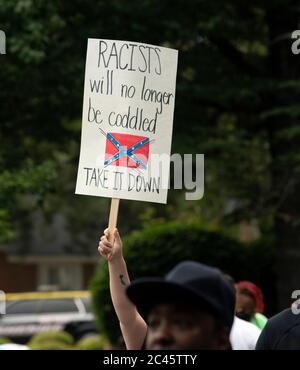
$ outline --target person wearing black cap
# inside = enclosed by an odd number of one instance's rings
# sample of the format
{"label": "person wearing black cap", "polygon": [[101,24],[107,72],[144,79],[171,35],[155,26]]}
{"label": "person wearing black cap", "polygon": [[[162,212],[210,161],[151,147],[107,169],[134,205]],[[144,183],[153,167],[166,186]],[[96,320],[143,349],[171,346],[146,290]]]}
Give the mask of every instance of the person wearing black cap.
{"label": "person wearing black cap", "polygon": [[195,350],[208,349],[230,349],[229,336],[234,317],[235,297],[234,291],[218,269],[193,261],[185,261],[178,264],[163,278],[142,278],[130,283],[125,262],[122,255],[122,244],[119,234],[115,229],[113,246],[108,239],[108,229],[104,233],[99,243],[99,253],[108,261],[110,277],[110,287],[112,298],[127,349],[141,349],[144,343],[144,349],[182,349],[186,350],[191,349]]}

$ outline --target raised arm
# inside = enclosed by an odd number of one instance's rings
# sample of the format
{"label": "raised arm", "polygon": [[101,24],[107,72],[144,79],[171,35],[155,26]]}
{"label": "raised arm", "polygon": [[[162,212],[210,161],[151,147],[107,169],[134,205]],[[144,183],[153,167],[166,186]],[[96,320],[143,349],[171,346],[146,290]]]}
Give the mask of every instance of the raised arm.
{"label": "raised arm", "polygon": [[98,249],[102,257],[108,262],[110,283],[110,292],[114,308],[119,320],[122,333],[127,349],[132,350],[136,350],[141,349],[145,339],[147,330],[147,325],[134,306],[127,297],[125,290],[130,283],[126,263],[123,257],[122,248],[122,242],[119,233],[117,229],[114,230],[114,239],[113,244],[110,242],[108,229],[106,229],[100,240]]}

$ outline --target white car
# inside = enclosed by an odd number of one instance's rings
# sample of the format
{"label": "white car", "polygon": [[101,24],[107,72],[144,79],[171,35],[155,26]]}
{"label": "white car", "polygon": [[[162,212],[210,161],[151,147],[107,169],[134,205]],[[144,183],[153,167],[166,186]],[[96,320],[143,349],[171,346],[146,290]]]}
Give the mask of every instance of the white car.
{"label": "white car", "polygon": [[32,335],[40,332],[64,330],[70,333],[77,340],[87,335],[97,334],[97,330],[94,317],[91,311],[89,292],[73,292],[29,293],[6,294],[6,313],[0,316],[0,337],[5,337],[10,339],[17,343],[26,343]]}

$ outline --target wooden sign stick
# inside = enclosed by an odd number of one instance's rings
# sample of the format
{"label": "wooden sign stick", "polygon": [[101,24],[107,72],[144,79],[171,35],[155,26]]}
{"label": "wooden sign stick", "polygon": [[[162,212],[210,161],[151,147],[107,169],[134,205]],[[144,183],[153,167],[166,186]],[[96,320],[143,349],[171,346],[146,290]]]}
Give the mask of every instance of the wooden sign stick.
{"label": "wooden sign stick", "polygon": [[114,239],[113,232],[117,225],[118,212],[120,199],[118,198],[112,198],[111,201],[111,206],[110,211],[108,228],[109,230],[109,240],[113,245]]}

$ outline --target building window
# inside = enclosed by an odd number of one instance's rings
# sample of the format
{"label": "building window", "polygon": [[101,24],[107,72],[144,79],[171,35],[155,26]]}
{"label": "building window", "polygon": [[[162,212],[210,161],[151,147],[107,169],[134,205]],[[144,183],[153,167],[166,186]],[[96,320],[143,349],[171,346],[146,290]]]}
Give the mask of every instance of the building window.
{"label": "building window", "polygon": [[50,290],[81,290],[83,287],[83,280],[82,267],[78,264],[62,264],[44,263],[39,265],[38,272],[38,283],[37,289],[41,291]]}

